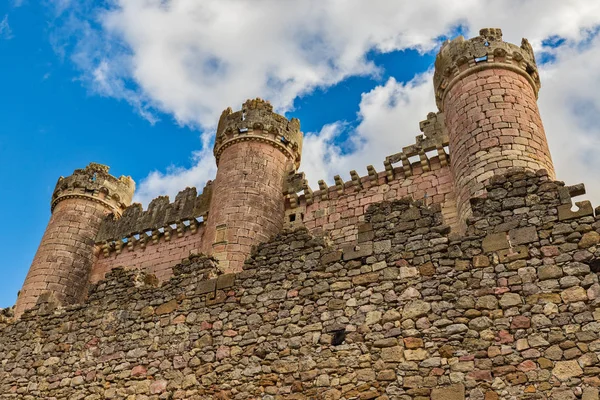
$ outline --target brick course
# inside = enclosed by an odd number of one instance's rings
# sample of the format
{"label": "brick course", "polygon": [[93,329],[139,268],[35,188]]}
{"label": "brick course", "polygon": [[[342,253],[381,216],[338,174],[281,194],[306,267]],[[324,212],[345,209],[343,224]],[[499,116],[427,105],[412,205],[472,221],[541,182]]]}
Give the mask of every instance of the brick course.
{"label": "brick course", "polygon": [[175,235],[168,241],[163,238],[156,244],[149,242],[144,247],[136,246],[130,250],[125,246],[118,255],[116,252],[110,252],[107,257],[103,254],[101,245],[96,245],[95,254],[97,254],[90,276],[90,282],[95,283],[103,279],[108,272],[117,267],[126,267],[136,269],[142,269],[153,274],[161,281],[169,279],[172,275],[172,268],[183,259],[188,257],[192,254],[200,253],[201,244],[204,226],[202,224],[195,234],[187,230],[182,238]]}
{"label": "brick course", "polygon": [[464,220],[470,213],[469,198],[483,193],[484,185],[492,176],[506,172],[510,167],[524,167],[531,170],[545,169],[554,177],[554,170],[542,123],[537,105],[535,92],[528,81],[521,75],[512,71],[501,69],[488,69],[475,72],[456,83],[449,91],[445,99],[444,106],[447,127],[450,139],[451,161],[457,195],[459,219]]}
{"label": "brick course", "polygon": [[[365,214],[370,205],[386,200],[390,201],[407,197],[421,201],[427,205],[436,204],[442,205],[442,212],[446,224],[456,227],[457,223],[453,181],[450,168],[441,166],[438,157],[433,157],[429,163],[431,171],[423,172],[419,163],[412,164],[412,176],[405,177],[399,168],[393,180],[388,181],[384,172],[380,173],[376,181],[365,179],[362,188],[347,187],[342,194],[338,194],[334,188],[330,188],[327,200],[322,200],[319,192],[314,193],[315,202],[307,206],[305,197],[300,197],[299,208],[286,208],[287,226],[304,226],[312,233],[318,235],[325,235],[337,245],[350,244],[357,241],[360,223],[365,221]],[[296,215],[295,222],[290,222],[290,215]]]}
{"label": "brick course", "polygon": [[[267,240],[282,230],[284,213],[283,188],[284,178],[292,168],[292,162],[286,154],[267,143],[253,141],[237,142],[229,147],[221,154],[216,178],[213,184],[213,200],[210,207],[209,216],[204,234],[202,249],[205,254],[211,254],[219,259],[221,267],[225,270],[231,272],[239,271],[250,251],[251,246]],[[222,237],[218,237],[217,229],[222,229]]]}
{"label": "brick course", "polygon": [[48,291],[52,292],[58,301],[65,305],[81,301],[85,295],[94,258],[94,240],[107,209],[105,205],[79,198],[61,200],[56,206],[54,210],[20,293],[15,313],[18,317],[25,310],[35,305],[39,296]]}

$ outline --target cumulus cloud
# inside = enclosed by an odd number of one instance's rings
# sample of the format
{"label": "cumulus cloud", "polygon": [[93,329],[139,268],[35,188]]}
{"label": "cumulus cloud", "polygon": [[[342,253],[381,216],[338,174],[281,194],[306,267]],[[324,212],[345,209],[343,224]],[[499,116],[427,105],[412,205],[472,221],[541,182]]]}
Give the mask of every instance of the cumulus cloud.
{"label": "cumulus cloud", "polygon": [[567,41],[559,47],[547,50],[552,53],[554,61],[545,65],[541,70],[542,83],[539,104],[558,178],[569,184],[585,182],[588,193],[586,197],[592,200],[595,206],[600,206],[600,180],[597,173],[600,168],[600,159],[598,155],[600,148],[600,99],[598,95],[600,88],[600,36],[597,31],[588,31],[587,36],[581,41]]}
{"label": "cumulus cloud", "polygon": [[[239,106],[245,99],[258,96],[270,99],[280,113],[293,109],[294,100],[318,88],[325,88],[357,75],[380,76],[382,66],[374,64],[368,57],[369,52],[389,52],[411,48],[426,52],[434,50],[442,36],[451,34],[459,25],[472,36],[481,27],[502,27],[507,41],[519,43],[521,37],[528,37],[537,51],[544,49],[544,40],[550,37],[564,38],[567,44],[552,50],[555,61],[543,71],[542,109],[553,148],[564,145],[572,150],[560,150],[572,155],[581,154],[575,147],[594,136],[593,115],[594,100],[588,95],[600,88],[598,81],[584,81],[583,77],[594,75],[589,58],[598,53],[596,40],[590,37],[590,31],[600,23],[600,2],[593,0],[550,0],[460,1],[426,0],[415,2],[343,0],[290,2],[274,0],[204,0],[115,0],[103,6],[87,1],[54,0],[58,14],[66,26],[81,33],[71,56],[82,72],[81,79],[99,94],[125,100],[147,119],[154,122],[157,111],[171,115],[178,123],[198,128],[204,135],[200,149],[194,156],[196,165],[189,170],[173,169],[164,173],[154,171],[140,185],[140,197],[149,197],[191,184],[201,185],[208,176],[200,166],[214,166],[208,147],[219,113],[227,106]],[[380,165],[383,157],[411,143],[418,132],[418,121],[434,109],[429,72],[421,73],[408,83],[391,79],[362,96],[357,127],[352,128],[352,121],[332,121],[319,132],[307,134],[303,165],[311,182],[369,164]],[[577,169],[554,150],[560,177],[570,174]],[[553,126],[563,126],[578,138],[563,141]],[[344,131],[350,134],[347,146],[339,146],[339,136]],[[577,107],[558,99],[570,96],[582,105]],[[581,72],[575,79],[571,67]]]}
{"label": "cumulus cloud", "polygon": [[[303,154],[303,168],[311,184],[315,186],[320,178],[331,183],[334,175],[341,175],[345,180],[349,178],[349,171],[354,169],[361,175],[366,175],[366,165],[373,165],[378,171],[382,170],[385,156],[390,155],[413,143],[419,132],[418,120],[425,119],[428,112],[434,109],[435,105],[431,81],[433,73],[428,72],[418,75],[407,83],[398,82],[392,77],[383,85],[377,86],[369,92],[362,95],[358,115],[359,123],[355,128],[351,128],[348,141],[343,147],[339,145],[338,138],[348,126],[338,122],[325,126],[320,132],[305,134]],[[342,148],[349,147],[349,151]]]}

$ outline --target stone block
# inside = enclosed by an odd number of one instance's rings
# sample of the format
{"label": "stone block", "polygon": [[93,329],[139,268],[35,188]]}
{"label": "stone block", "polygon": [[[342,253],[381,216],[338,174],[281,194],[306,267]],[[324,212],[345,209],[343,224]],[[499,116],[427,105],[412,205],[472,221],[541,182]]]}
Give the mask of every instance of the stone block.
{"label": "stone block", "polygon": [[217,279],[211,279],[207,280],[198,282],[196,289],[196,293],[199,294],[204,294],[214,292],[216,289]]}
{"label": "stone block", "polygon": [[358,285],[364,285],[377,282],[379,279],[379,273],[366,273],[368,274],[364,274],[353,277],[352,282],[353,284]]}
{"label": "stone block", "polygon": [[529,257],[528,250],[527,246],[519,246],[515,247],[512,247],[508,249],[498,250],[498,256],[501,263],[509,263],[514,261],[526,259]]}
{"label": "stone block", "polygon": [[581,399],[584,400],[599,400],[599,389],[595,387],[588,387],[583,389],[583,393]]}
{"label": "stone block", "polygon": [[565,204],[557,207],[559,219],[561,221],[579,218],[586,216],[594,216],[594,211],[590,201],[583,201],[574,203],[578,206],[578,211],[571,211],[572,206],[569,204]]}
{"label": "stone block", "polygon": [[374,233],[372,224],[370,223],[360,223],[362,224],[358,224],[358,243],[362,243],[371,241],[374,237]]}
{"label": "stone block", "polygon": [[347,261],[369,256],[373,254],[373,243],[365,243],[358,245],[348,245],[343,248],[343,260]]}
{"label": "stone block", "polygon": [[507,236],[508,235],[504,232],[489,234],[483,239],[482,246],[484,252],[491,252],[509,248],[510,246]]}
{"label": "stone block", "polygon": [[398,346],[391,347],[386,347],[382,349],[381,353],[381,357],[382,361],[387,362],[400,362],[404,361],[404,352],[402,347]]}
{"label": "stone block", "polygon": [[431,394],[431,400],[465,400],[465,388],[463,384],[455,384],[455,385],[443,387],[437,387],[432,389]]}
{"label": "stone block", "polygon": [[178,308],[178,304],[177,300],[174,299],[170,301],[165,303],[164,303],[156,308],[155,314],[158,315],[162,315],[170,313],[174,311]]}
{"label": "stone block", "polygon": [[488,257],[483,255],[478,255],[473,257],[473,267],[476,268],[482,268],[490,266],[490,261]]}
{"label": "stone block", "polygon": [[561,381],[566,381],[572,378],[577,377],[583,375],[583,371],[576,360],[570,360],[568,361],[557,361],[552,372],[555,377]]}
{"label": "stone block", "polygon": [[537,231],[535,227],[531,226],[532,227],[527,227],[514,229],[509,231],[509,235],[510,241],[513,246],[517,245],[526,244],[538,241],[538,235]]}
{"label": "stone block", "polygon": [[391,251],[391,240],[382,240],[384,241],[373,242],[373,250],[375,254],[379,254],[388,253]]}
{"label": "stone block", "polygon": [[342,259],[343,252],[340,250],[334,250],[336,251],[329,252],[324,254],[321,258],[321,263],[326,264],[332,263],[338,261]]}
{"label": "stone block", "polygon": [[226,274],[220,275],[217,279],[216,285],[216,289],[221,289],[228,288],[233,286],[235,281],[236,275],[236,274],[231,273],[233,274]]}

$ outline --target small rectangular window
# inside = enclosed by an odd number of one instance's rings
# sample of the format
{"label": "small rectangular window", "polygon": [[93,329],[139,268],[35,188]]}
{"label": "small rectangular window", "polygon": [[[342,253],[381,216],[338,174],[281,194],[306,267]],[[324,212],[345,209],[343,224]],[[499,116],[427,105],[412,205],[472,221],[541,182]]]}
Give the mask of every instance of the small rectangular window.
{"label": "small rectangular window", "polygon": [[215,243],[223,243],[227,241],[227,237],[226,235],[227,231],[226,227],[227,228],[226,224],[224,224],[216,227]]}

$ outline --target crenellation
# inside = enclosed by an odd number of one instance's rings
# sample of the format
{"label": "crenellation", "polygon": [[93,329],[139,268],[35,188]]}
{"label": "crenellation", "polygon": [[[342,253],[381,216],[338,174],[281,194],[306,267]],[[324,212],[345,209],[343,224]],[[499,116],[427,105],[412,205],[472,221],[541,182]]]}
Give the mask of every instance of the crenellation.
{"label": "crenellation", "polygon": [[218,163],[222,152],[228,147],[240,141],[254,140],[269,144],[288,154],[294,161],[297,169],[300,164],[300,160],[302,148],[302,137],[299,120],[294,118],[290,120],[273,112],[273,107],[268,102],[258,98],[246,101],[242,106],[242,110],[234,112],[228,107],[222,114],[219,121],[215,141],[214,154]]}
{"label": "crenellation", "polygon": [[108,173],[110,167],[95,163],[91,163],[84,169],[77,169],[71,176],[59,178],[52,196],[51,209],[52,211],[60,201],[73,198],[83,198],[104,204],[118,217],[131,202],[135,186],[134,181],[128,176],[123,176],[116,178]]}
{"label": "crenellation", "polygon": [[185,222],[196,226],[199,221],[207,218],[212,192],[212,182],[208,181],[201,195],[197,195],[196,188],[187,188],[179,193],[171,204],[168,196],[160,196],[152,200],[145,212],[140,203],[135,203],[126,208],[122,216],[118,219],[113,216],[107,216],[96,238],[97,243],[119,240],[129,236],[166,228],[170,225]]}

